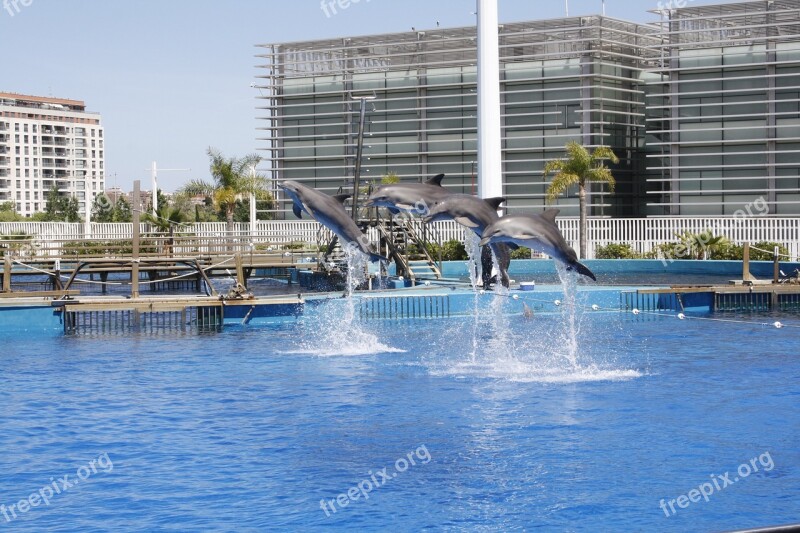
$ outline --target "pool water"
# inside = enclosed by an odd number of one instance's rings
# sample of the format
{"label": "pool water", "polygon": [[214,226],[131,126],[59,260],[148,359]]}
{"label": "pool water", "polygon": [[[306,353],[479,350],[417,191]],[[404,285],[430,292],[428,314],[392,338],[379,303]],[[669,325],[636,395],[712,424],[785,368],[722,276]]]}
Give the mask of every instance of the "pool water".
{"label": "pool water", "polygon": [[[504,303],[485,304],[501,312],[434,320],[382,320],[349,323],[346,301],[323,303],[296,322],[254,328],[226,327],[222,332],[58,337],[11,336],[4,339],[0,375],[0,504],[13,505],[68,475],[76,484],[8,520],[0,513],[0,525],[11,531],[135,531],[168,529],[193,531],[460,530],[613,530],[718,531],[799,521],[800,512],[800,366],[797,329],[760,325],[777,320],[796,325],[795,316],[725,316],[730,322],[601,311],[578,313],[572,333],[563,311],[503,314]],[[714,481],[721,487],[695,502],[677,498]],[[735,483],[742,463],[752,470]]]}

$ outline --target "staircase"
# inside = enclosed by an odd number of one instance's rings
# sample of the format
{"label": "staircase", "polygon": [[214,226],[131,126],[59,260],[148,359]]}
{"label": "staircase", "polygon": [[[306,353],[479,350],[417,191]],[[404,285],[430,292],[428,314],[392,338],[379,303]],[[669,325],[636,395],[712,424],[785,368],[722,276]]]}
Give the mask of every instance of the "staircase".
{"label": "staircase", "polygon": [[413,284],[426,279],[442,279],[441,271],[437,263],[431,255],[426,245],[431,242],[430,233],[421,221],[405,217],[396,217],[388,219],[379,219],[377,226],[382,246],[388,256],[394,260],[397,266],[397,274],[412,280]]}

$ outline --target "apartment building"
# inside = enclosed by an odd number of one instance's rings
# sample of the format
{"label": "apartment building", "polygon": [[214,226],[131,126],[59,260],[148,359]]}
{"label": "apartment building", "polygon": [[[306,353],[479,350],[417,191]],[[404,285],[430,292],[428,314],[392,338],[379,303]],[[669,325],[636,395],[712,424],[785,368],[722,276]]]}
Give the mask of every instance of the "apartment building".
{"label": "apartment building", "polygon": [[0,202],[13,202],[18,213],[27,217],[45,209],[46,195],[54,187],[60,195],[76,197],[82,215],[89,211],[95,197],[103,192],[105,183],[104,156],[104,135],[100,114],[87,111],[84,101],[0,92]]}

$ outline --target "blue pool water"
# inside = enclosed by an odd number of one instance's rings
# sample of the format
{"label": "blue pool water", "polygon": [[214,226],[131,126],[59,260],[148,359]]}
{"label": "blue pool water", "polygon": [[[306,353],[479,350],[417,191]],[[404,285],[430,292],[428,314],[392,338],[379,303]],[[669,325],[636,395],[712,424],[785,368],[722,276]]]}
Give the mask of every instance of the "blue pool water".
{"label": "blue pool water", "polygon": [[[791,325],[800,322],[793,316],[724,316],[739,323],[585,310],[576,316],[574,341],[564,310],[541,305],[529,320],[518,313],[502,315],[508,304],[487,295],[479,303],[482,315],[435,320],[379,320],[347,325],[348,305],[340,300],[316,306],[296,322],[250,328],[226,327],[222,332],[73,336],[5,335],[0,362],[0,503],[7,508],[67,476],[76,484],[8,520],[0,514],[0,527],[10,531],[98,531],[191,530],[195,531],[456,530],[607,530],[718,531],[800,521],[800,366],[797,329],[760,325],[779,320]],[[721,486],[707,498],[678,507],[678,497],[715,480]],[[740,464],[756,470],[734,482]]]}

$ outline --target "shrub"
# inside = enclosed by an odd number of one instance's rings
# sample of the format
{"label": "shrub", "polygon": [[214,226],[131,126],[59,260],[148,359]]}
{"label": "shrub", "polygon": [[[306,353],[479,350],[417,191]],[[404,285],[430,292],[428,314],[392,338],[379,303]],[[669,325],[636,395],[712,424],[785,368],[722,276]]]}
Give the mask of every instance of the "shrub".
{"label": "shrub", "polygon": [[511,255],[511,259],[531,259],[531,249],[526,247],[519,247],[518,249],[512,250]]}
{"label": "shrub", "polygon": [[5,235],[0,235],[0,256],[2,251],[7,251],[18,252],[24,249],[32,248],[33,244],[33,236],[21,231],[20,231]]}
{"label": "shrub", "polygon": [[[441,246],[437,243],[430,242],[425,245],[426,250],[432,259],[436,261],[439,259],[439,252],[441,251],[443,261],[467,260],[468,256],[463,243],[457,240],[450,240],[443,243]],[[410,246],[406,252],[410,255],[414,255],[420,250],[415,246]]]}
{"label": "shrub", "polygon": [[607,245],[598,247],[595,254],[597,259],[637,259],[642,257],[642,255],[635,251],[629,243],[610,243]]}

